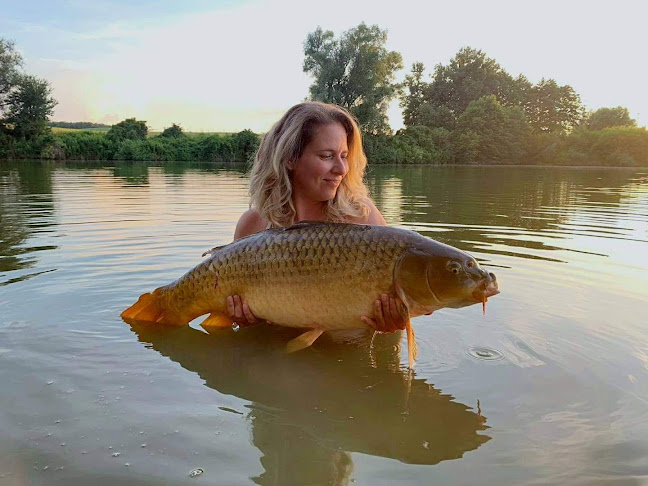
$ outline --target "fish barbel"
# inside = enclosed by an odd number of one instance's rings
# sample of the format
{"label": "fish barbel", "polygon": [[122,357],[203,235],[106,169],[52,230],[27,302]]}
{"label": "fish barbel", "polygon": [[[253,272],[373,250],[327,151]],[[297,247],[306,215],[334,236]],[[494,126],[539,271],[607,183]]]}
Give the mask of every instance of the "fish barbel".
{"label": "fish barbel", "polygon": [[268,230],[251,235],[210,251],[211,255],[175,282],[140,296],[139,300],[120,315],[128,324],[154,323],[159,325],[184,326],[200,315],[210,314],[202,324],[203,328],[230,327],[234,322],[228,315],[226,297],[238,294],[257,317],[282,326],[311,329],[288,343],[288,350],[294,351],[307,347],[325,331],[369,327],[360,317],[374,317],[374,301],[384,294],[400,299],[405,304],[410,368],[414,359],[414,337],[409,318],[429,313],[445,307],[461,307],[484,302],[488,297],[499,293],[495,275],[480,268],[474,257],[457,249],[410,231],[392,227],[320,222],[301,222],[289,227]]}

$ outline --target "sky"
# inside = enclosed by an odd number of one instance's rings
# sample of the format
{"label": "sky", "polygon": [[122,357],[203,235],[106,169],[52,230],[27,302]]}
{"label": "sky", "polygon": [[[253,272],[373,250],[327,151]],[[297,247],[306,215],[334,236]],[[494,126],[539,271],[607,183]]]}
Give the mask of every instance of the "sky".
{"label": "sky", "polygon": [[[311,79],[302,70],[305,37],[319,26],[338,35],[362,22],[388,30],[387,48],[402,54],[404,67],[396,78],[402,81],[414,62],[423,62],[429,75],[437,63],[447,64],[460,48],[468,46],[484,51],[512,75],[524,74],[532,83],[546,77],[574,87],[587,109],[624,105],[641,126],[648,125],[648,106],[645,20],[648,16],[648,3],[643,0],[610,2],[567,0],[541,2],[469,0],[459,2],[395,0],[260,1],[256,0],[90,0],[31,0],[23,2],[0,0],[0,37],[12,39],[25,59],[24,70],[50,81],[57,104],[53,121],[88,121],[112,124],[129,117],[146,120],[151,130],[161,130],[176,122],[186,130],[236,132],[247,128],[263,133],[291,106],[306,99]],[[402,128],[402,118],[396,100],[388,111],[391,128]]]}

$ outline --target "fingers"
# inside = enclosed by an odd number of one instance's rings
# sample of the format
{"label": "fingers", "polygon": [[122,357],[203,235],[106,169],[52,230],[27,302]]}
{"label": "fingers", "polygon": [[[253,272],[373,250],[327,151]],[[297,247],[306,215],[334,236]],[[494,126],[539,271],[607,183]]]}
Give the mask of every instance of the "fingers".
{"label": "fingers", "polygon": [[374,302],[374,320],[363,315],[362,319],[366,324],[380,332],[388,332],[392,333],[405,328],[406,324],[406,306],[398,299],[389,297],[387,294],[382,294],[379,299]]}
{"label": "fingers", "polygon": [[229,315],[239,326],[243,327],[255,324],[259,322],[258,318],[254,315],[248,305],[244,303],[239,295],[227,296],[227,310]]}

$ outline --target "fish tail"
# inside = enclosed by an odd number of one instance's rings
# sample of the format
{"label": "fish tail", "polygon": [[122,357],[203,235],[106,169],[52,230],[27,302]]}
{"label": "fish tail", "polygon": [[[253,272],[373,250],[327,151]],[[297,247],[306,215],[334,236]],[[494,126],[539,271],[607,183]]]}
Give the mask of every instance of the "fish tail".
{"label": "fish tail", "polygon": [[165,305],[164,292],[164,286],[150,293],[146,293],[141,295],[136,303],[125,310],[121,313],[121,318],[129,324],[140,324],[145,323],[149,324],[184,325],[183,319],[174,319],[173,313],[169,312]]}

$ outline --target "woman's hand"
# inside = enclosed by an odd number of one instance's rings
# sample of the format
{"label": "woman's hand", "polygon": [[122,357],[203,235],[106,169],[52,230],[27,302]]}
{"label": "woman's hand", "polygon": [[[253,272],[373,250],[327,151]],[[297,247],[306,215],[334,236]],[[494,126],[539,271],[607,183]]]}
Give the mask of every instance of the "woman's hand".
{"label": "woman's hand", "polygon": [[386,294],[382,294],[381,299],[374,301],[374,320],[366,316],[362,316],[362,321],[375,330],[379,332],[390,333],[405,329],[407,318],[407,308],[400,299],[391,298]]}
{"label": "woman's hand", "polygon": [[241,327],[245,327],[261,323],[262,319],[257,318],[251,311],[248,305],[242,302],[242,300],[239,295],[227,296],[227,307],[229,316],[234,322],[236,324]]}

